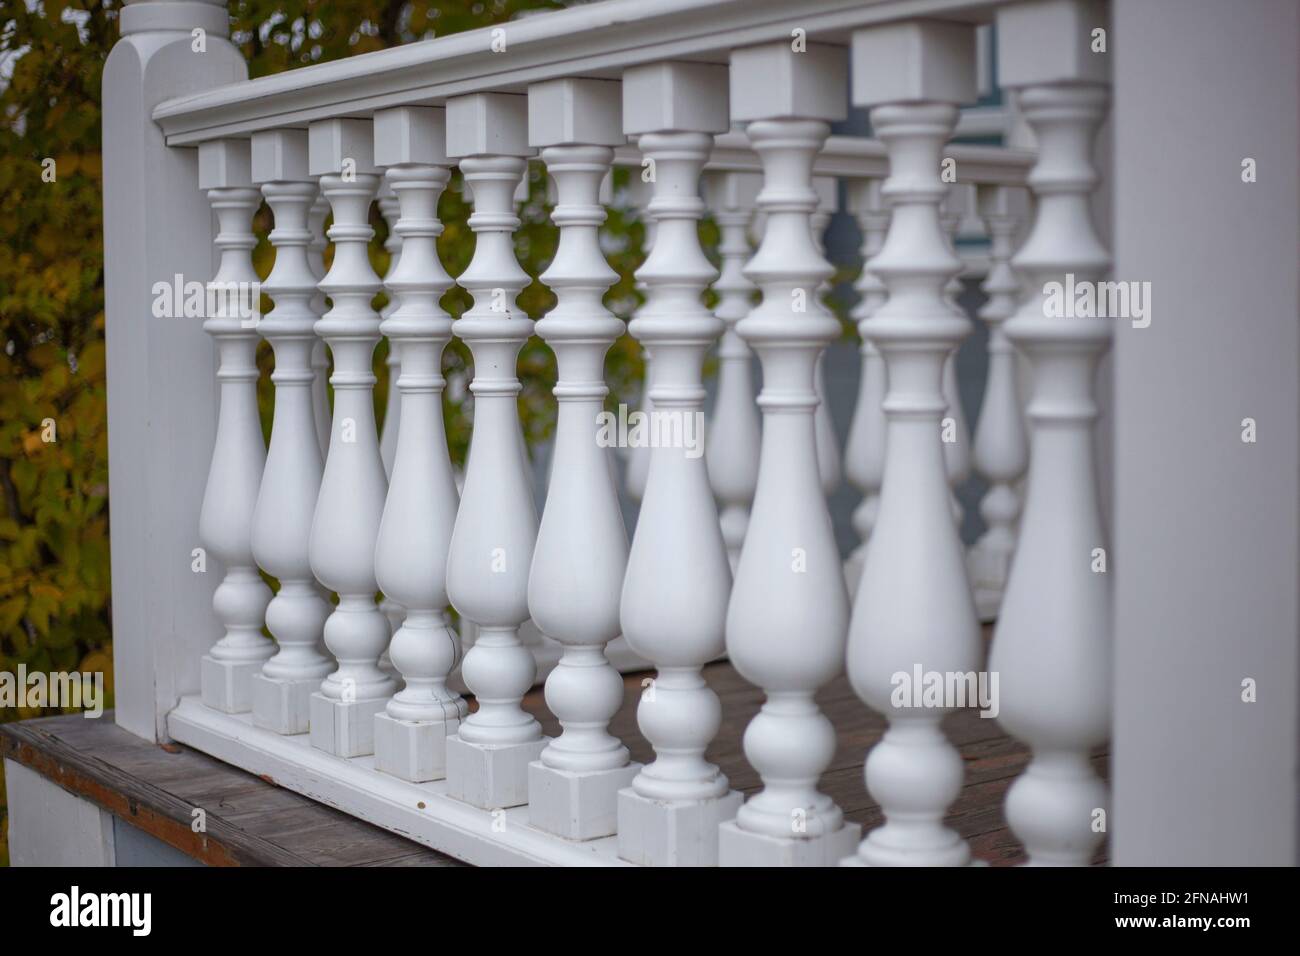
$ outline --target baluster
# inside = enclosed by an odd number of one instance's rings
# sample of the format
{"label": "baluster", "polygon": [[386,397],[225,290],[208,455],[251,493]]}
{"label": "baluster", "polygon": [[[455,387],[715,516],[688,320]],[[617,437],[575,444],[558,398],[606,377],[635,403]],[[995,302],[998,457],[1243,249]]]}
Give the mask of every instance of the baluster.
{"label": "baluster", "polygon": [[[1105,58],[1092,55],[1086,46],[1091,28],[1105,21],[1101,4],[1030,4],[998,19],[1005,84],[1018,89],[1020,108],[1035,134],[1039,156],[1027,180],[1039,203],[1031,233],[1012,263],[1032,293],[1005,325],[1006,334],[1032,364],[1030,473],[1018,547],[992,645],[990,666],[1001,679],[1001,725],[1032,748],[1032,762],[1007,792],[1006,817],[1034,864],[1086,865],[1101,841],[1108,804],[1107,788],[1091,768],[1090,751],[1108,738],[1111,684],[1110,595],[1106,574],[1097,572],[1098,551],[1107,547],[1099,508],[1093,429],[1098,412],[1093,392],[1096,368],[1110,341],[1110,319],[1050,313],[1047,287],[1085,288],[1105,276],[1110,260],[1092,225],[1088,196],[1099,180],[1091,161],[1094,138],[1108,105]],[[1056,56],[1041,55],[1045,36]]]}
{"label": "baluster", "polygon": [[[653,186],[642,178],[644,166],[632,169],[629,185],[629,199],[637,210],[639,219],[643,225],[643,252],[647,261],[653,249],[657,225],[652,217],[646,211],[653,194]],[[625,485],[628,497],[639,503],[643,497],[649,469],[650,449],[644,445],[635,445],[625,449],[626,470]],[[640,410],[648,420],[654,409],[653,401],[649,393],[653,364],[650,349],[642,345],[643,377]],[[644,293],[644,284],[637,280],[634,286]],[[643,306],[638,306],[634,318]]]}
{"label": "baluster", "polygon": [[[886,146],[891,170],[882,190],[893,211],[885,244],[869,266],[885,283],[889,298],[865,323],[866,332],[886,362],[886,454],[879,508],[850,625],[848,671],[856,692],[870,707],[888,717],[888,730],[866,759],[867,787],[884,811],[885,823],[867,835],[852,862],[870,865],[962,865],[970,859],[968,844],[944,825],[945,810],[961,791],[962,759],[940,727],[951,706],[925,706],[918,687],[914,697],[893,699],[901,678],[917,672],[974,672],[980,657],[979,628],[965,571],[963,548],[950,514],[951,500],[940,424],[947,404],[942,388],[944,363],[970,324],[944,299],[945,282],[962,268],[939,226],[939,207],[946,190],[940,178],[941,153],[956,124],[958,104],[974,97],[974,28],[964,24],[918,21],[863,29],[853,33],[854,103],[871,107],[871,127]],[[927,65],[926,70],[897,70],[902,59]]]}
{"label": "baluster", "polygon": [[390,656],[405,685],[374,718],[375,768],[416,783],[445,777],[445,745],[468,710],[465,701],[445,684],[460,655],[459,638],[446,613],[447,557],[458,500],[443,424],[441,355],[451,336],[451,319],[437,304],[452,282],[438,259],[436,241],[443,228],[437,216],[438,199],[450,178],[442,109],[411,107],[379,111],[374,116],[374,157],[377,165],[387,167],[386,178],[398,207],[392,229],[401,244],[401,257],[385,279],[393,305],[379,328],[402,358],[390,387],[400,395],[398,407],[406,426],[398,432],[385,505],[375,548],[376,582],[405,612],[390,644]]}
{"label": "baluster", "polygon": [[[823,492],[828,496],[834,493],[842,481],[842,464],[838,439],[835,432],[827,398],[825,374],[825,349],[818,357],[815,373],[815,387],[818,400],[815,416],[818,466]],[[838,208],[838,186],[835,178],[814,176],[813,187],[817,195],[817,203],[810,217],[812,236],[818,254],[825,258],[824,234],[834,213]],[[819,284],[816,294],[822,300],[833,290],[828,277]]]}
{"label": "baluster", "polygon": [[1028,454],[1019,401],[1015,352],[1002,325],[1016,310],[1020,292],[1019,283],[1009,263],[1020,218],[1013,207],[1014,188],[1000,185],[978,185],[979,210],[990,238],[990,270],[982,288],[989,298],[978,315],[989,326],[988,375],[974,442],[974,466],[991,485],[980,503],[980,512],[988,528],[967,555],[980,620],[994,620],[1000,604],[1016,542],[1016,523],[1021,507],[1016,487],[1028,466]]}
{"label": "baluster", "polygon": [[[964,517],[964,510],[956,494],[957,489],[969,478],[971,466],[970,434],[961,399],[956,368],[957,351],[960,345],[960,340],[947,357],[943,371],[943,392],[947,408],[944,424],[946,435],[943,445],[945,468],[951,491],[951,507],[954,520],[960,530]],[[947,190],[940,207],[940,224],[952,253],[960,262],[956,240],[965,209],[967,185],[954,183]],[[964,288],[959,272],[948,279],[944,287],[944,298],[952,310],[964,320],[967,316],[957,300]]]}
{"label": "baluster", "polygon": [[629,549],[606,448],[597,443],[598,417],[608,390],[603,377],[604,356],[624,326],[600,302],[616,275],[599,251],[598,230],[606,215],[598,201],[601,179],[612,165],[613,146],[623,142],[620,83],[593,79],[558,79],[529,86],[529,143],[542,148],[542,157],[557,187],[558,202],[552,216],[561,233],[557,253],[542,278],[556,292],[557,306],[537,323],[537,332],[556,352],[559,376],[554,391],[559,407],[552,472],[528,583],[528,605],[541,632],[563,645],[562,656],[545,683],[545,699],[563,728],[529,767],[530,820],[535,827],[572,839],[591,839],[616,832],[616,792],[630,783],[641,765],[629,762],[627,748],[606,729],[623,700],[623,681],[606,657],[604,646],[619,635],[619,597]]}
{"label": "baluster", "polygon": [[312,329],[319,315],[311,306],[317,293],[317,278],[310,267],[308,215],[319,189],[309,174],[307,134],[301,130],[272,130],[252,135],[252,180],[259,184],[276,221],[269,240],[276,251],[275,263],[264,287],[275,307],[258,328],[274,349],[274,417],[270,444],[253,518],[252,550],[258,564],[281,583],[265,612],[266,624],[279,649],[252,678],[253,723],[282,734],[301,734],[309,729],[309,698],[334,665],[325,654],[321,633],[331,609],[312,574],[308,551],[312,518],[324,464],[315,422],[313,351],[319,340]]}
{"label": "baluster", "polygon": [[718,824],[735,816],[742,796],[703,754],[721,724],[721,704],[702,676],[703,665],[723,653],[726,603],[731,581],[729,562],[703,456],[704,427],[702,365],[705,354],[724,326],[701,303],[702,290],[718,275],[699,245],[698,224],[704,210],[698,183],[716,134],[729,128],[725,66],[665,62],[627,69],[623,78],[623,128],[655,164],[654,192],[647,211],[656,223],[659,242],[635,275],[646,287],[647,300],[628,328],[655,356],[655,377],[649,388],[657,419],[673,438],[652,448],[644,498],[629,555],[621,602],[622,631],[632,649],[657,667],[656,677],[639,699],[638,725],[655,750],[655,757],[618,796],[619,853],[625,860],[648,865],[716,865]]}
{"label": "baluster", "polygon": [[200,541],[225,571],[213,597],[213,606],[225,632],[200,661],[201,697],[207,706],[229,713],[247,712],[252,707],[251,680],[275,651],[275,645],[261,634],[265,612],[272,594],[259,575],[251,545],[253,517],[266,455],[259,418],[256,393],[258,373],[255,357],[257,345],[258,278],[249,255],[256,242],[250,223],[262,197],[252,185],[249,146],[246,141],[216,140],[199,146],[200,188],[206,190],[220,228],[214,242],[221,255],[218,268],[208,287],[207,301],[214,306],[202,327],[215,341],[218,358],[219,407],[217,430],[199,521]]}
{"label": "baluster", "polygon": [[325,587],[338,593],[339,601],[324,626],[325,642],[339,664],[310,698],[311,745],[341,757],[373,753],[374,718],[395,689],[395,681],[377,665],[389,639],[389,625],[376,604],[375,546],[386,493],[386,480],[379,449],[373,405],[373,352],[379,338],[379,318],[369,304],[382,285],[368,262],[368,244],[373,235],[367,216],[379,180],[373,162],[372,122],[364,119],[334,119],[312,123],[309,128],[310,173],[321,177],[321,189],[332,207],[333,223],[328,234],[335,247],[333,262],[318,287],[331,301],[331,309],[316,323],[315,332],[327,342],[335,361],[331,381],[334,391],[331,436],[311,529],[309,551],[313,573]]}
{"label": "baluster", "polygon": [[870,536],[878,513],[880,487],[884,469],[886,420],[882,406],[886,392],[885,366],[881,354],[867,334],[865,323],[887,299],[887,288],[869,264],[882,248],[890,217],[882,193],[883,179],[874,177],[850,182],[849,201],[863,235],[861,250],[863,265],[855,287],[860,299],[851,312],[861,340],[861,369],[858,393],[845,452],[845,471],[850,480],[863,496],[852,517],[852,524],[861,541],[846,561],[845,570],[850,597],[856,596]]}
{"label": "baluster", "polygon": [[468,224],[477,237],[473,258],[457,282],[471,294],[474,303],[451,328],[473,352],[474,425],[461,502],[452,537],[448,571],[448,592],[463,621],[474,624],[478,634],[462,666],[462,677],[479,704],[447,744],[449,794],[484,809],[524,805],[528,798],[528,766],[546,746],[539,723],[519,705],[534,680],[537,668],[532,652],[520,642],[520,627],[528,620],[527,583],[538,528],[530,474],[518,413],[517,355],[533,331],[533,322],[515,303],[529,279],[514,257],[513,233],[520,226],[512,198],[534,151],[527,143],[527,98],[509,94],[476,94],[447,101],[447,146],[449,155],[461,157],[460,168],[472,193],[474,208]]}
{"label": "baluster", "polygon": [[[389,378],[385,409],[380,435],[380,447],[386,475],[391,479],[400,426],[401,404],[397,382],[400,375],[400,360],[401,344],[390,340],[388,353],[385,362]],[[398,272],[403,241],[395,227],[400,213],[399,202],[387,179],[381,179],[376,201],[382,217],[389,230],[383,246],[390,256],[388,268],[384,277],[384,284],[387,289],[390,279]],[[390,294],[388,302],[380,311],[381,320],[387,320],[398,307],[396,295]]]}
{"label": "baluster", "polygon": [[798,54],[785,42],[734,51],[729,69],[732,122],[746,122],[748,138],[763,164],[763,188],[757,200],[766,222],[760,247],[744,271],[762,290],[762,302],[737,324],[737,332],[757,352],[763,369],[763,389],[757,401],[764,414],[759,470],[750,523],[739,560],[726,623],[726,648],[738,672],[765,691],[765,702],[744,733],[744,754],[762,777],[763,789],[740,808],[736,819],[720,827],[720,861],[723,865],[828,864],[851,850],[859,831],[816,786],[836,750],[835,729],[815,704],[814,693],[842,671],[848,603],[841,565],[817,465],[815,368],[822,349],[839,335],[840,323],[820,304],[816,289],[833,271],[814,245],[809,219],[817,203],[811,176],[814,157],[830,132],[829,122],[846,116],[844,50],[814,43]]}
{"label": "baluster", "polygon": [[[312,388],[312,403],[314,420],[322,461],[327,453],[330,433],[331,414],[328,388],[329,358],[324,340],[317,337],[312,349],[311,361],[314,377]],[[325,221],[329,214],[329,202],[318,191],[308,213],[308,227],[311,233],[311,239],[308,246],[308,259],[311,270],[317,282],[325,276],[324,253],[327,243],[324,226]],[[317,289],[310,302],[312,314],[318,317],[324,314],[326,307],[324,295]]]}
{"label": "baluster", "polygon": [[749,520],[749,512],[757,480],[760,440],[760,423],[755,399],[752,371],[753,353],[734,329],[737,322],[749,314],[756,286],[742,272],[752,252],[748,232],[762,179],[754,174],[730,172],[705,173],[706,198],[722,233],[719,251],[722,262],[721,274],[712,286],[720,296],[715,315],[726,324],[718,348],[719,363],[716,402],[707,435],[706,458],[708,475],[715,495],[721,505],[720,523],[733,575],[736,568]]}

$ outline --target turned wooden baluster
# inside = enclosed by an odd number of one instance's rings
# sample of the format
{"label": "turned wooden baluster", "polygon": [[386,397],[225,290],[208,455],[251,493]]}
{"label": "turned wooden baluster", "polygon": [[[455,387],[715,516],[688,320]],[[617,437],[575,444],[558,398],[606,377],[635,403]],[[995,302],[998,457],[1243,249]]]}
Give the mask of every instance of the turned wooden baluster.
{"label": "turned wooden baluster", "polygon": [[[960,530],[964,517],[964,510],[955,492],[970,476],[971,465],[970,434],[961,399],[956,366],[959,341],[946,359],[943,372],[943,392],[947,407],[942,426],[945,437],[943,447],[946,471],[952,493],[951,504],[954,520]],[[961,262],[957,249],[956,239],[965,209],[968,186],[964,184],[952,184],[948,188],[941,204],[939,221],[953,255]],[[957,300],[964,288],[959,272],[949,278],[944,288],[944,296],[951,309],[962,319],[968,318]]]}
{"label": "turned wooden baluster", "polygon": [[[647,174],[645,165],[631,169],[628,193],[629,199],[636,210],[643,227],[643,252],[647,261],[652,251],[658,226],[652,216],[648,214],[647,207],[653,195],[653,185],[642,177]],[[635,445],[624,450],[626,463],[625,486],[628,496],[639,503],[643,497],[649,469],[650,449],[644,445]],[[653,369],[652,355],[649,347],[642,344],[643,376],[639,408],[648,418],[654,411],[653,398],[649,395]],[[639,279],[634,284],[644,294],[644,285]],[[636,316],[642,306],[638,306],[632,317]]]}
{"label": "turned wooden baluster", "polygon": [[726,623],[726,648],[739,673],[764,690],[766,702],[744,732],[744,753],[763,779],[763,786],[720,831],[720,862],[724,865],[826,865],[851,851],[859,830],[817,786],[835,751],[835,730],[813,699],[816,691],[842,671],[848,604],[842,569],[817,465],[815,368],[822,349],[839,335],[841,325],[819,302],[817,288],[833,271],[813,243],[809,219],[818,202],[811,178],[813,159],[829,135],[829,123],[846,115],[844,50],[815,43],[798,54],[785,42],[733,51],[730,70],[731,120],[746,123],[747,137],[763,163],[764,180],[758,203],[766,218],[762,243],[744,271],[762,289],[762,301],[736,327],[763,364],[763,388],[757,402],[764,412],[759,471],[749,527],[739,560]]}
{"label": "turned wooden baluster", "polygon": [[[815,386],[818,402],[815,414],[818,466],[823,492],[829,496],[838,488],[843,479],[841,454],[827,398],[825,374],[825,349],[818,358],[815,374]],[[818,253],[825,259],[825,231],[838,207],[838,183],[834,178],[817,176],[813,178],[813,188],[817,195],[817,203],[810,217],[811,234]],[[819,284],[816,294],[821,300],[831,292],[832,286],[828,277]]]}
{"label": "turned wooden baluster", "polygon": [[[885,283],[889,298],[865,323],[865,331],[886,361],[886,454],[879,508],[849,629],[848,672],[856,692],[869,706],[888,717],[889,728],[866,759],[867,790],[880,803],[886,821],[867,836],[852,862],[873,865],[962,865],[971,858],[967,844],[943,823],[946,809],[961,791],[962,758],[943,733],[941,721],[954,705],[927,706],[920,694],[895,697],[895,690],[915,672],[972,672],[980,661],[979,628],[964,565],[964,551],[953,519],[940,425],[948,404],[942,389],[945,361],[970,325],[944,298],[945,282],[962,268],[939,226],[939,206],[947,190],[940,178],[941,155],[958,119],[956,104],[975,97],[974,27],[926,20],[863,29],[853,33],[854,103],[871,107],[871,127],[887,148],[891,172],[882,189],[893,214],[884,246],[869,266]],[[901,71],[891,68],[901,54],[934,67],[923,71]]]}
{"label": "turned wooden baluster", "polygon": [[622,591],[620,619],[629,646],[657,667],[656,676],[642,694],[637,711],[638,725],[655,750],[655,757],[618,796],[619,856],[646,865],[715,865],[719,823],[734,816],[742,797],[703,753],[721,724],[721,703],[702,677],[702,666],[722,653],[730,567],[703,455],[704,428],[702,366],[704,356],[723,326],[700,301],[705,288],[718,274],[699,247],[698,224],[705,207],[699,195],[700,175],[716,134],[729,128],[726,67],[700,64],[662,63],[628,69],[623,76],[623,127],[656,166],[654,189],[647,211],[657,226],[657,244],[636,274],[648,297],[628,330],[655,355],[655,378],[648,388],[657,417],[675,439],[651,449],[648,476]]}
{"label": "turned wooden baluster", "polygon": [[[331,412],[328,388],[329,366],[329,356],[325,342],[317,336],[312,350],[311,365],[314,375],[312,386],[312,399],[313,415],[322,461],[327,454],[331,427]],[[308,247],[308,259],[311,271],[317,282],[325,276],[324,253],[327,243],[324,224],[330,212],[329,204],[319,189],[308,213],[308,228],[312,235]],[[312,313],[319,318],[327,309],[324,295],[317,289],[310,302]]]}
{"label": "turned wooden baluster", "polygon": [[1014,206],[1015,188],[998,185],[978,186],[979,209],[990,238],[990,269],[982,288],[988,297],[978,316],[989,326],[988,374],[975,436],[973,459],[976,470],[989,482],[989,489],[979,504],[987,529],[967,554],[977,608],[982,621],[996,618],[1015,549],[1020,502],[1017,486],[1028,465],[1028,453],[1020,406],[1016,355],[1002,325],[1016,310],[1020,295],[1020,284],[1009,263],[1020,218]]}
{"label": "turned wooden baluster", "polygon": [[887,385],[883,357],[867,335],[866,322],[887,299],[887,291],[882,279],[870,268],[870,262],[882,248],[891,217],[882,194],[883,179],[874,177],[849,182],[848,200],[863,235],[861,250],[863,266],[854,287],[860,298],[849,315],[857,325],[861,343],[861,368],[858,392],[845,451],[845,472],[850,481],[864,496],[852,514],[852,524],[861,541],[845,562],[846,581],[851,599],[856,596],[866,552],[879,507],[879,492],[884,470],[886,422],[883,406]]}
{"label": "turned wooden baluster", "polygon": [[722,262],[721,274],[712,286],[720,297],[714,314],[725,324],[717,352],[719,361],[716,399],[707,435],[706,458],[709,480],[721,508],[720,523],[733,575],[736,568],[749,520],[749,512],[757,480],[760,440],[760,422],[755,397],[752,371],[753,353],[735,330],[736,323],[750,313],[755,286],[742,272],[752,253],[748,232],[762,180],[761,176],[745,173],[705,173],[705,196],[721,232],[719,251]]}
{"label": "turned wooden baluster", "polygon": [[452,327],[474,354],[474,429],[460,506],[452,538],[448,574],[448,594],[463,620],[477,626],[477,637],[462,666],[462,676],[478,702],[478,710],[461,723],[458,735],[447,742],[449,794],[482,808],[514,807],[528,801],[528,767],[546,745],[539,722],[519,706],[537,674],[534,656],[520,640],[520,628],[529,618],[527,599],[528,575],[537,535],[537,520],[528,462],[518,415],[517,355],[533,331],[533,321],[516,305],[516,297],[530,279],[515,259],[513,235],[520,224],[512,201],[534,151],[528,144],[527,97],[511,94],[476,94],[447,101],[447,144],[449,155],[461,157],[460,169],[472,193],[474,209],[467,223],[477,238],[472,261],[456,281],[473,296],[473,304]]}
{"label": "turned wooden baluster", "polygon": [[606,80],[560,79],[531,85],[529,91],[529,143],[542,148],[542,158],[557,187],[558,202],[551,216],[560,230],[559,247],[542,279],[556,292],[557,304],[535,327],[557,355],[558,379],[554,391],[559,408],[551,476],[528,584],[528,606],[541,632],[563,645],[563,654],[545,684],[545,700],[563,728],[528,768],[531,825],[571,839],[588,839],[616,832],[616,792],[631,782],[641,766],[629,762],[627,748],[608,732],[608,723],[622,703],[623,681],[605,656],[605,646],[619,635],[619,598],[629,547],[615,489],[609,449],[597,443],[598,419],[607,390],[603,373],[604,356],[624,325],[602,305],[603,294],[617,277],[599,249],[598,229],[606,214],[599,202],[600,182],[612,164],[613,146],[623,142],[620,83]]}
{"label": "turned wooden baluster", "polygon": [[316,323],[315,332],[327,342],[335,361],[331,380],[334,396],[331,436],[308,547],[314,574],[325,587],[338,593],[339,601],[325,625],[325,641],[339,664],[310,698],[311,744],[337,756],[357,756],[373,752],[374,717],[395,689],[395,681],[377,665],[389,641],[389,625],[376,604],[375,547],[386,494],[386,480],[379,449],[373,405],[373,352],[379,338],[379,318],[369,304],[382,285],[369,264],[368,243],[374,234],[367,217],[379,179],[373,164],[372,124],[369,120],[337,119],[314,122],[309,127],[310,173],[321,176],[321,186],[334,214],[328,235],[336,250],[330,269],[318,286],[331,302],[331,309]]}
{"label": "turned wooden baluster", "polygon": [[[1038,201],[1032,232],[1011,262],[1032,293],[1005,325],[1006,334],[1032,365],[1030,473],[1018,544],[991,649],[990,668],[1001,674],[1001,725],[1032,748],[1032,762],[1007,792],[1006,819],[1025,846],[1031,865],[1087,865],[1105,835],[1108,789],[1091,767],[1090,752],[1108,737],[1111,687],[1110,590],[1105,566],[1106,540],[1099,507],[1093,429],[1099,411],[1093,394],[1096,368],[1110,341],[1112,319],[1052,313],[1048,285],[1064,286],[1071,275],[1076,290],[1104,278],[1110,260],[1093,227],[1088,196],[1099,180],[1092,163],[1093,140],[1109,101],[1105,60],[1087,50],[1089,30],[1104,19],[1104,6],[1090,3],[1030,4],[998,16],[1003,82],[1018,90],[1020,108],[1035,134],[1039,154],[1027,180]],[[1056,56],[1042,56],[1045,41]]]}
{"label": "turned wooden baluster", "polygon": [[217,431],[199,519],[200,541],[225,572],[213,596],[213,607],[224,628],[224,633],[200,661],[201,695],[206,705],[228,713],[245,712],[252,707],[251,679],[275,651],[275,645],[261,634],[265,612],[272,594],[259,575],[251,544],[254,511],[265,462],[265,451],[257,406],[258,278],[249,255],[256,242],[250,223],[262,197],[252,186],[248,141],[218,140],[202,144],[199,153],[199,180],[217,217],[219,230],[214,242],[220,254],[219,266],[208,287],[208,301],[215,306],[202,325],[215,341],[218,358],[219,407]]}
{"label": "turned wooden baluster", "polygon": [[271,439],[253,519],[252,548],[259,566],[279,581],[279,590],[266,609],[266,624],[279,649],[252,680],[253,723],[284,735],[308,732],[310,695],[334,666],[323,650],[322,629],[331,609],[312,573],[308,552],[312,519],[324,465],[315,419],[313,352],[319,341],[314,332],[317,279],[310,266],[308,216],[319,190],[309,173],[307,133],[302,130],[273,130],[252,135],[252,173],[276,219],[269,240],[276,251],[275,264],[264,286],[275,306],[258,328],[274,349],[274,415]]}
{"label": "turned wooden baluster", "polygon": [[[380,435],[380,447],[386,475],[391,479],[400,426],[401,404],[399,390],[396,384],[400,374],[400,361],[401,343],[390,341],[388,354],[385,362],[389,378],[387,395]],[[383,280],[386,289],[391,277],[397,274],[402,248],[402,238],[395,228],[399,215],[399,201],[392,189],[390,181],[383,179],[377,192],[376,204],[388,229],[384,247],[390,256],[389,265]],[[398,307],[396,296],[390,293],[388,301],[380,312],[381,320],[387,320]]]}
{"label": "turned wooden baluster", "polygon": [[437,303],[452,282],[438,259],[436,242],[443,229],[437,214],[438,200],[449,179],[443,110],[429,107],[406,107],[376,112],[374,119],[375,164],[386,167],[386,179],[398,205],[393,230],[401,244],[401,256],[384,281],[394,304],[379,328],[402,358],[390,387],[400,394],[398,407],[405,425],[398,433],[387,495],[375,549],[376,580],[385,593],[405,611],[390,644],[390,658],[405,684],[374,718],[375,768],[412,782],[444,778],[446,740],[467,712],[467,703],[445,684],[460,655],[459,637],[447,616],[447,558],[458,499],[447,446],[442,410],[441,355],[451,336],[451,318]]}

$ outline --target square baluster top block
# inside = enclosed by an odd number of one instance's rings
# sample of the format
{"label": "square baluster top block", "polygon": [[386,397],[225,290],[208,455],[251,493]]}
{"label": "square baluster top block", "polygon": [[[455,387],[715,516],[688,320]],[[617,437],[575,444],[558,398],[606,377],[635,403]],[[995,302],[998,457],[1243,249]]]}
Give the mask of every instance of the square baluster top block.
{"label": "square baluster top block", "polygon": [[250,145],[248,140],[223,139],[200,143],[199,149],[199,184],[201,189],[247,187],[252,185]]}
{"label": "square baluster top block", "polygon": [[847,115],[847,57],[845,48],[810,42],[802,52],[795,52],[792,42],[781,41],[732,51],[730,65],[730,92],[731,120],[739,122],[785,118],[833,121],[843,120]]}
{"label": "square baluster top block", "polygon": [[252,175],[254,183],[310,181],[308,134],[306,130],[289,129],[254,132],[251,139]]}
{"label": "square baluster top block", "polygon": [[369,119],[337,118],[310,123],[309,129],[309,172],[315,176],[341,173],[347,160],[354,164],[356,173],[371,174],[377,172],[373,158],[373,136],[372,123]]}
{"label": "square baluster top block", "polygon": [[446,150],[446,125],[444,111],[441,107],[412,106],[378,111],[373,116],[374,140],[374,159],[377,166],[388,166],[417,163],[443,166],[450,165]]}
{"label": "square baluster top block", "polygon": [[762,187],[762,174],[741,172],[705,171],[703,178],[703,193],[708,208],[715,213],[721,211],[749,211],[756,207],[757,197]]}
{"label": "square baluster top block", "polygon": [[537,147],[560,145],[591,145],[614,146],[625,144],[626,140],[622,125],[622,94],[620,82],[600,79],[563,78],[532,84],[528,88],[528,132],[530,144]]}
{"label": "square baluster top block", "polygon": [[451,98],[446,101],[446,147],[449,157],[459,157],[481,155],[496,155],[526,157],[535,154],[528,141],[528,97],[520,94],[484,93]]}
{"label": "square baluster top block", "polygon": [[661,131],[720,133],[730,129],[727,68],[723,65],[677,62],[666,62],[628,68],[623,74],[622,91],[623,131],[630,135]]}
{"label": "square baluster top block", "polygon": [[1109,37],[1105,52],[1092,52],[1093,30],[1109,28],[1105,4],[1096,0],[1037,0],[999,7],[996,15],[999,81],[1003,86],[1014,87],[1033,84],[1075,81],[1109,83]]}
{"label": "square baluster top block", "polygon": [[974,25],[933,20],[914,20],[861,29],[854,32],[852,40],[853,72],[853,101],[855,105],[868,107],[886,103],[930,101],[958,104],[974,101],[977,97],[975,29]]}

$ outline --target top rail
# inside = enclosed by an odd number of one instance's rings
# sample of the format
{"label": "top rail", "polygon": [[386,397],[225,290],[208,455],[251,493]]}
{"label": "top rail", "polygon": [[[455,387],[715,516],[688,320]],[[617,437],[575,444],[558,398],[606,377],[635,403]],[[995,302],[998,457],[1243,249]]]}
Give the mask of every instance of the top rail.
{"label": "top rail", "polygon": [[[732,49],[791,37],[793,29],[804,29],[807,40],[843,45],[852,28],[894,20],[930,16],[976,23],[990,22],[995,3],[985,0],[803,0],[795,7],[786,0],[606,0],[590,5],[528,17],[496,27],[478,29],[218,87],[202,93],[163,101],[152,112],[171,146],[191,146],[213,139],[244,136],[268,128],[302,127],[313,121],[344,116],[367,116],[377,109],[416,104],[436,105],[453,96],[488,91],[523,91],[529,83],[564,76],[616,77],[629,65],[670,59],[725,63]],[[505,43],[504,52],[492,53],[494,36]]]}

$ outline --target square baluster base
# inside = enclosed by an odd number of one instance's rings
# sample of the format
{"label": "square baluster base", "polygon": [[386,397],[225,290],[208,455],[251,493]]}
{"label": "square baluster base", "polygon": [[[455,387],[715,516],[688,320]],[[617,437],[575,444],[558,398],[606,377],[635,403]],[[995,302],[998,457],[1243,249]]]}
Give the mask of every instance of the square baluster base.
{"label": "square baluster base", "polygon": [[251,683],[254,676],[260,673],[264,661],[236,662],[220,661],[206,655],[200,661],[201,698],[205,705],[221,712],[232,714],[248,712],[253,707]]}
{"label": "square baluster base", "polygon": [[775,867],[826,867],[839,865],[843,859],[856,851],[861,837],[861,827],[857,824],[845,823],[838,831],[811,838],[784,838],[742,830],[734,820],[722,823],[719,829],[719,866]]}
{"label": "square baluster base", "polygon": [[346,701],[331,699],[318,691],[310,696],[310,741],[313,747],[334,755],[347,758],[374,753],[374,719],[376,714],[384,710],[387,701],[383,699],[357,700]]}
{"label": "square baluster base", "polygon": [[529,765],[528,772],[530,825],[568,840],[581,841],[612,835],[618,830],[618,791],[631,785],[632,779],[639,773],[642,765],[634,762],[612,770],[577,772],[551,769],[538,760]]}
{"label": "square baluster base", "polygon": [[485,745],[465,742],[456,734],[446,739],[446,774],[448,795],[482,809],[503,809],[528,803],[528,768],[549,742],[549,737],[521,744]]}
{"label": "square baluster base", "polygon": [[290,680],[272,679],[260,673],[251,677],[253,725],[284,735],[295,735],[308,732],[310,723],[310,697],[320,688],[321,678]]}
{"label": "square baluster base", "polygon": [[455,733],[459,726],[459,720],[455,718],[442,721],[411,721],[395,718],[383,710],[374,717],[374,749],[376,769],[411,782],[425,782],[444,779],[447,772],[446,746],[448,737]]}
{"label": "square baluster base", "polygon": [[701,801],[664,801],[643,797],[629,787],[618,792],[618,835],[619,857],[630,862],[647,866],[716,866],[718,862],[718,830],[721,823],[734,818],[744,799],[738,791],[730,791],[718,798]]}

